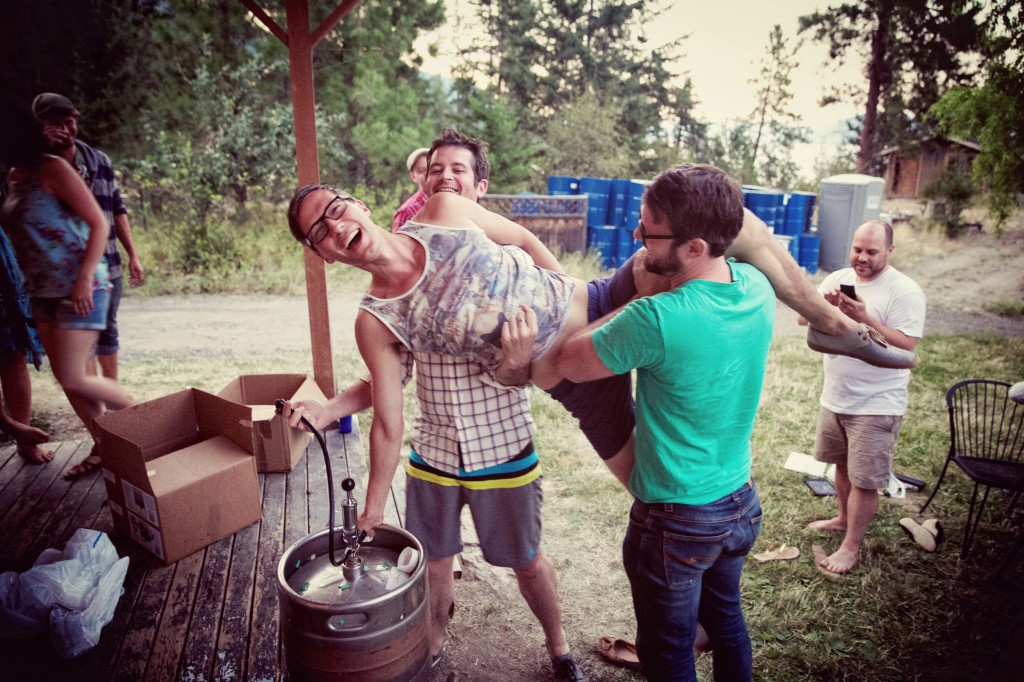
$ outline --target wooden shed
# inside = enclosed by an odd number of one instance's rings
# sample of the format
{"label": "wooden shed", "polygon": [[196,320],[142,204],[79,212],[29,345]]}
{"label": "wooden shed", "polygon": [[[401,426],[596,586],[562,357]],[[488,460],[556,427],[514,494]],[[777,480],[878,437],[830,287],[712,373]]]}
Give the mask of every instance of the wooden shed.
{"label": "wooden shed", "polygon": [[885,162],[884,183],[884,198],[918,198],[923,190],[940,177],[946,169],[960,165],[967,168],[980,151],[979,145],[974,142],[960,139],[946,139],[930,137],[922,141],[918,148],[911,150],[893,147],[883,150],[881,154]]}

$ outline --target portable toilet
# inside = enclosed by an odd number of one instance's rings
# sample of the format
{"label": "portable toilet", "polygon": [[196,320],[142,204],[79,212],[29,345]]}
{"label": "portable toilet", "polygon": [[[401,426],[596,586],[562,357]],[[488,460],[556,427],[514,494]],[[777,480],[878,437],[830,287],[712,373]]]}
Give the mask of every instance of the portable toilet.
{"label": "portable toilet", "polygon": [[819,194],[818,221],[818,233],[820,240],[820,266],[827,271],[834,271],[848,266],[853,234],[857,227],[869,220],[879,218],[884,185],[882,178],[858,174],[843,174],[830,177],[822,181]]}

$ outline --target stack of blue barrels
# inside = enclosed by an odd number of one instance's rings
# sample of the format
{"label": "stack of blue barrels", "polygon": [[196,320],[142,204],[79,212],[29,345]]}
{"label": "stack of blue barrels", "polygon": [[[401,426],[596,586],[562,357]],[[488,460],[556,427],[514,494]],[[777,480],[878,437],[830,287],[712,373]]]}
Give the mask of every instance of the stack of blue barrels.
{"label": "stack of blue barrels", "polygon": [[798,264],[811,274],[816,273],[818,268],[819,247],[818,236],[811,226],[811,220],[816,200],[816,194],[805,192],[788,192],[756,186],[742,186],[744,205],[753,213],[763,220],[768,228],[775,234],[776,239],[786,247]]}
{"label": "stack of blue barrels", "polygon": [[632,180],[585,177],[577,178],[562,176],[548,176],[548,195],[586,194],[588,198],[587,231],[587,248],[598,251],[604,267],[613,268],[625,263],[641,244],[632,237],[639,220],[639,209],[646,182]]}

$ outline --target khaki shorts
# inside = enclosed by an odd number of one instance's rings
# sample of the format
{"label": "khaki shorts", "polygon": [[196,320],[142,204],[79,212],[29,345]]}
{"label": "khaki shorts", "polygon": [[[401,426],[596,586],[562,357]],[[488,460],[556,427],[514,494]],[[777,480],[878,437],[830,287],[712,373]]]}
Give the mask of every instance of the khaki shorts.
{"label": "khaki shorts", "polygon": [[904,417],[888,415],[847,415],[837,414],[821,407],[818,420],[814,456],[817,461],[833,464],[845,464],[852,484],[861,489],[879,489],[887,487],[892,466],[893,450]]}

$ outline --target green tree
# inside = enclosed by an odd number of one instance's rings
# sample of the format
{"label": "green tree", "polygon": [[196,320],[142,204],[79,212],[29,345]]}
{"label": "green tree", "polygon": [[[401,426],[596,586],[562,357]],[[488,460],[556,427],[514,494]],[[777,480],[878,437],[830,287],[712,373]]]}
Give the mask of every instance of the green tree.
{"label": "green tree", "polygon": [[973,163],[973,174],[976,185],[987,188],[990,212],[997,218],[997,230],[1001,228],[1018,203],[1018,196],[1024,189],[1024,13],[1019,3],[1003,0],[994,4],[985,22],[980,48],[984,59],[985,82],[980,87],[952,89],[930,110],[941,130],[948,136],[971,137],[977,140],[982,150]]}
{"label": "green tree", "polygon": [[801,119],[790,110],[792,98],[790,71],[798,65],[793,59],[800,46],[799,42],[791,48],[783,35],[781,27],[777,23],[769,34],[769,40],[759,77],[750,82],[757,85],[756,104],[751,114],[753,138],[750,154],[750,165],[756,169],[760,182],[775,187],[789,187],[796,179],[798,168],[791,156],[796,143],[810,141],[809,129],[799,125]]}
{"label": "green tree", "polygon": [[[439,0],[391,0],[387,2],[363,2],[356,6],[318,46],[314,53],[314,72],[319,103],[331,112],[341,115],[345,126],[320,132],[321,146],[340,146],[347,160],[343,168],[324,167],[323,175],[351,187],[365,187],[384,192],[376,199],[392,201],[395,188],[409,185],[405,159],[411,150],[429,144],[440,124],[432,115],[437,109],[439,95],[436,83],[420,76],[420,59],[413,53],[412,46],[421,33],[440,27],[444,20],[444,4]],[[331,3],[319,12],[324,16],[336,3]]]}
{"label": "green tree", "polygon": [[[692,125],[688,114],[693,105],[688,83],[681,88],[673,85],[677,42],[653,49],[646,45],[642,27],[656,16],[643,2],[619,0],[475,0],[474,5],[485,36],[462,55],[463,65],[460,70],[464,92],[481,75],[487,80],[490,92],[507,97],[509,104],[526,113],[520,115],[523,126],[538,135],[547,133],[551,128],[550,120],[565,120],[564,109],[583,103],[589,106],[588,94],[596,98],[602,107],[618,112],[615,138],[625,155],[635,157],[651,148],[652,142],[670,143],[673,133],[664,124]],[[599,161],[594,154],[591,161],[607,167],[621,167],[618,149],[611,157]],[[548,145],[554,156],[547,165],[563,165],[565,153]],[[585,135],[573,144],[592,140],[592,135]]]}
{"label": "green tree", "polygon": [[622,113],[615,105],[606,105],[593,93],[586,93],[547,119],[544,138],[547,144],[545,158],[548,174],[577,176],[614,177],[628,176],[631,168],[630,161],[620,138],[622,134],[617,124]]}
{"label": "green tree", "polygon": [[878,152],[883,146],[897,144],[921,135],[921,121],[928,108],[950,87],[969,82],[973,75],[967,52],[973,46],[977,33],[976,20],[984,4],[979,0],[858,0],[800,17],[800,31],[811,31],[814,40],[828,44],[830,62],[840,64],[849,57],[859,57],[865,61],[866,91],[831,88],[822,99],[822,105],[854,97],[864,102],[864,113],[859,122],[859,148],[856,170],[862,173],[878,171]]}

